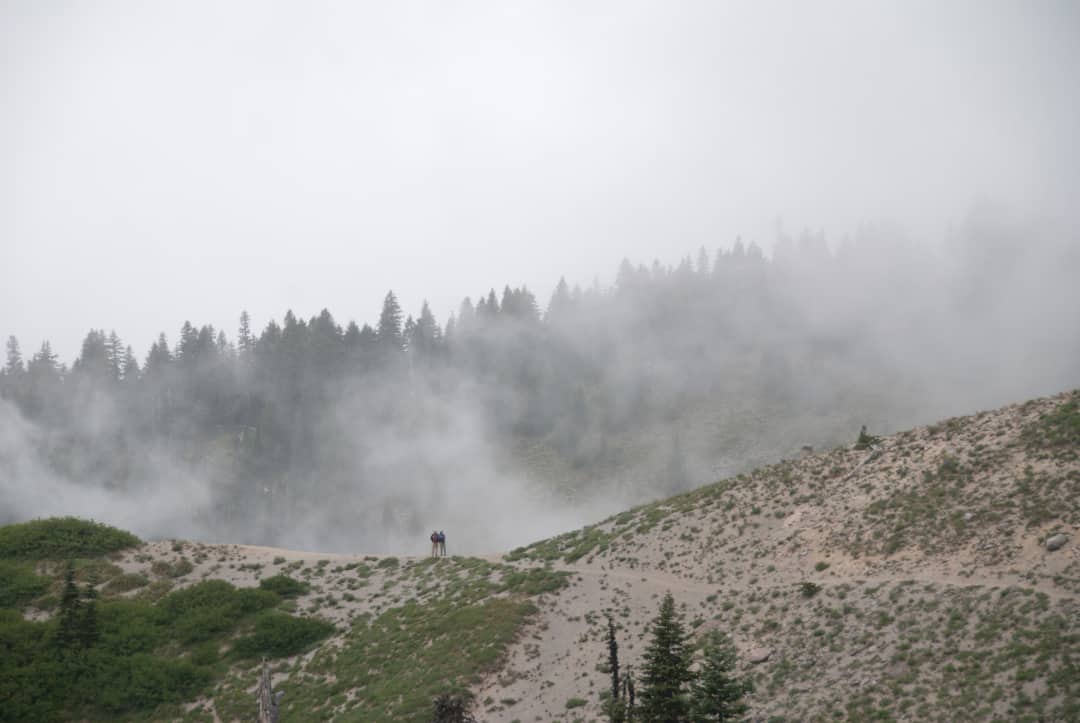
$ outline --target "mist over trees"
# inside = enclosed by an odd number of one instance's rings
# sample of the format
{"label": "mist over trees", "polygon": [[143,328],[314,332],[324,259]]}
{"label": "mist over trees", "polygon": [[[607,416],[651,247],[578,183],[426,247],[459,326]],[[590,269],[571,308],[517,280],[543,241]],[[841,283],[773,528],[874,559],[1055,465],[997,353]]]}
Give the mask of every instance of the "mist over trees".
{"label": "mist over trees", "polygon": [[91,515],[150,534],[183,534],[223,540],[382,551],[414,538],[422,545],[431,526],[447,528],[463,550],[512,546],[641,500],[672,493],[796,452],[802,444],[826,445],[852,441],[862,423],[876,432],[1080,385],[1080,258],[1075,240],[1011,220],[989,206],[976,208],[940,249],[923,248],[886,227],[868,227],[831,251],[822,234],[780,235],[770,259],[753,243],[696,252],[673,266],[621,261],[612,287],[560,284],[545,298],[510,284],[466,299],[451,317],[440,323],[426,304],[410,315],[390,291],[370,323],[343,320],[325,309],[307,319],[291,311],[261,327],[244,311],[234,333],[185,320],[175,336],[160,334],[141,362],[117,331],[90,330],[70,368],[45,343],[30,352],[8,337],[0,393],[0,523],[51,512]]}

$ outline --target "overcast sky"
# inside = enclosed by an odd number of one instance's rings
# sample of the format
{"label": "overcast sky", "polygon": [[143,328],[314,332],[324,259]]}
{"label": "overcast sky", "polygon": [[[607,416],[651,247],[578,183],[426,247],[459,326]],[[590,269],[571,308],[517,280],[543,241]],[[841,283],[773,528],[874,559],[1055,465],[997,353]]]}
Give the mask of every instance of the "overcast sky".
{"label": "overcast sky", "polygon": [[374,321],[387,288],[397,291],[409,313],[427,296],[441,322],[463,297],[504,283],[530,285],[545,305],[555,280],[610,283],[619,259],[672,261],[699,246],[728,246],[737,233],[769,247],[778,216],[789,231],[824,229],[834,242],[866,220],[892,220],[930,242],[978,196],[994,196],[1022,214],[1063,214],[1080,191],[1080,5],[1073,2],[534,2],[123,2],[60,3],[30,0],[0,4],[0,335],[17,334],[28,354],[48,337],[69,364],[88,328],[114,328],[142,355],[159,330],[173,340],[183,319],[224,327],[232,338],[240,310],[247,308],[258,328],[290,307],[305,318],[328,306],[340,320]]}

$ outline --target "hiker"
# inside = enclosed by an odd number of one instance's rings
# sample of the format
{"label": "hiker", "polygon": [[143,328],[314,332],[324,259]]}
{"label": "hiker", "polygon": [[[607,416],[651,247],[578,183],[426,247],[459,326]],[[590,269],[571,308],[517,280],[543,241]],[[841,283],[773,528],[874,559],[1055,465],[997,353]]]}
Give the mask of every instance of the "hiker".
{"label": "hiker", "polygon": [[441,556],[446,557],[446,537],[444,531],[438,531],[438,542]]}
{"label": "hiker", "polygon": [[439,535],[437,531],[433,531],[430,536],[430,540],[432,544],[432,548],[431,557],[437,557],[439,550]]}

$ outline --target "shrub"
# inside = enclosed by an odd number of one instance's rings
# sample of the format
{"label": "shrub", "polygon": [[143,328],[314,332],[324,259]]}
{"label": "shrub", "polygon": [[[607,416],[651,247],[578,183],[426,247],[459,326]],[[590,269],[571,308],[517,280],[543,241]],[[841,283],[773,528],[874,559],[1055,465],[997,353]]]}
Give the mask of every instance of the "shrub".
{"label": "shrub", "polygon": [[241,658],[253,658],[262,656],[275,657],[285,657],[302,652],[305,648],[334,632],[334,626],[327,622],[309,618],[299,618],[277,611],[264,611],[257,616],[253,633],[238,640],[234,648],[235,653]]}
{"label": "shrub", "polygon": [[805,581],[800,584],[800,590],[803,596],[807,598],[811,598],[817,594],[821,589],[820,585],[810,581]]}
{"label": "shrub", "polygon": [[144,654],[137,654],[133,656],[97,656],[92,669],[95,673],[92,691],[87,691],[93,698],[98,707],[109,713],[118,714],[141,709],[146,710],[166,702],[178,702],[195,697],[212,679],[209,671],[198,668],[189,661],[160,658]]}
{"label": "shrub", "polygon": [[289,576],[282,574],[261,580],[259,588],[275,593],[283,598],[290,598],[305,594],[309,591],[310,587],[307,583],[297,580]]}
{"label": "shrub", "polygon": [[6,561],[0,560],[0,607],[20,607],[27,602],[44,594],[52,584],[50,579],[36,575],[28,566]]}
{"label": "shrub", "polygon": [[172,563],[162,560],[154,561],[151,566],[151,571],[156,575],[160,577],[178,578],[186,575],[193,571],[194,567],[192,563],[184,557]]}
{"label": "shrub", "polygon": [[149,584],[150,580],[145,575],[137,573],[125,573],[109,581],[104,588],[104,592],[113,594],[126,592],[143,587]]}
{"label": "shrub", "polygon": [[49,559],[54,560],[73,558],[92,558],[140,545],[141,541],[134,535],[107,525],[71,517],[43,519],[0,527],[0,558],[9,558],[33,560]]}
{"label": "shrub", "polygon": [[167,619],[174,625],[175,634],[181,642],[188,643],[203,641],[230,630],[242,616],[276,605],[281,599],[272,592],[253,588],[237,589],[229,583],[219,580],[209,580],[170,594],[162,601],[161,606]]}

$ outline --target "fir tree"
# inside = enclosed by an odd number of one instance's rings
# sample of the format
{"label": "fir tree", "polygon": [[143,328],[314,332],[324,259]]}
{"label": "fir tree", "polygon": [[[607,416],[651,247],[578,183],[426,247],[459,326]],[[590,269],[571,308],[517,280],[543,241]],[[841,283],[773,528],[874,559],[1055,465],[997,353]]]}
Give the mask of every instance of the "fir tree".
{"label": "fir tree", "polygon": [[398,352],[403,350],[404,346],[402,334],[402,312],[395,295],[391,289],[387,294],[384,300],[376,334],[380,347],[387,352]]}
{"label": "fir tree", "polygon": [[741,719],[750,708],[743,698],[753,689],[750,684],[735,677],[736,652],[729,636],[714,630],[705,640],[703,662],[692,690],[692,720],[696,723],[725,723]]}
{"label": "fir tree", "polygon": [[245,309],[240,315],[237,339],[237,348],[240,355],[245,357],[250,354],[253,349],[254,343],[250,325],[250,315]]}
{"label": "fir tree", "polygon": [[125,382],[133,382],[138,379],[139,371],[139,367],[138,362],[133,352],[132,348],[129,344],[125,350],[122,367],[122,377]]}
{"label": "fir tree", "polygon": [[123,372],[124,346],[120,338],[115,330],[111,330],[106,342],[106,350],[109,372],[109,376],[114,380],[120,380]]}
{"label": "fir tree", "polygon": [[80,593],[74,578],[74,566],[69,562],[65,570],[64,585],[60,599],[57,619],[58,623],[54,639],[56,649],[62,652],[74,649],[80,641],[81,608]]}
{"label": "fir tree", "polygon": [[97,641],[99,637],[97,610],[97,592],[92,585],[87,585],[81,594],[80,607],[76,621],[76,641],[81,648],[91,648]]}
{"label": "fir tree", "polygon": [[555,290],[549,303],[545,316],[545,321],[549,324],[559,324],[567,318],[570,312],[572,304],[568,286],[564,278],[560,278]]}
{"label": "fir tree", "polygon": [[687,685],[693,678],[690,668],[691,660],[686,634],[681,621],[676,612],[674,600],[669,591],[662,602],[658,616],[653,622],[651,628],[652,638],[645,652],[639,718],[644,723],[683,723],[689,720],[689,697],[687,693]]}
{"label": "fir tree", "polygon": [[18,341],[15,336],[9,336],[6,345],[6,362],[4,368],[4,372],[9,375],[16,375],[24,371],[23,361]]}
{"label": "fir tree", "polygon": [[144,365],[144,369],[147,375],[156,375],[164,372],[165,369],[172,360],[172,357],[166,337],[164,333],[160,333],[157,342],[151,345],[147,358]]}
{"label": "fir tree", "polygon": [[59,375],[60,369],[57,356],[52,350],[50,342],[46,340],[42,344],[40,349],[32,358],[27,368],[32,375],[48,377],[55,377]]}
{"label": "fir tree", "polygon": [[624,695],[625,691],[621,683],[617,641],[615,635],[615,626],[610,614],[607,618],[608,624],[607,642],[608,652],[608,662],[611,678],[611,697],[606,706],[609,720],[613,723],[624,723],[627,719],[627,707]]}

